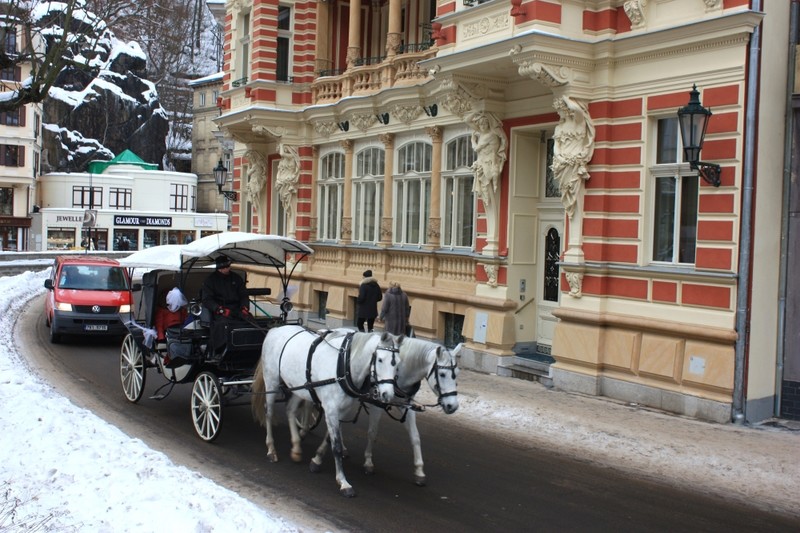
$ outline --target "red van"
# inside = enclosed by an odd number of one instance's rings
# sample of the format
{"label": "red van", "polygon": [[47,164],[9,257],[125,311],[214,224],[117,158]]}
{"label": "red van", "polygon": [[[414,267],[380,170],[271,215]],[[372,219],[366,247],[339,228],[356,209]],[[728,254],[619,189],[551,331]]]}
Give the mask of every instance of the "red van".
{"label": "red van", "polygon": [[50,278],[45,280],[44,285],[48,290],[45,302],[46,322],[50,329],[50,339],[52,343],[58,343],[64,334],[102,336],[122,336],[128,332],[120,316],[126,320],[131,310],[132,301],[131,284],[128,271],[115,260],[106,258],[83,255],[60,256],[55,259]]}

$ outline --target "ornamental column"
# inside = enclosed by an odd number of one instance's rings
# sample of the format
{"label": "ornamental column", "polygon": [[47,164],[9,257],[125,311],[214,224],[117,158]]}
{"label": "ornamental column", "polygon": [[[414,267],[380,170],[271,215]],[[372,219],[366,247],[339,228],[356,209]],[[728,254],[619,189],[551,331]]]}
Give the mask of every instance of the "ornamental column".
{"label": "ornamental column", "polygon": [[431,182],[431,191],[429,221],[427,232],[427,248],[434,249],[440,247],[441,215],[440,211],[441,197],[441,178],[442,156],[442,129],[439,125],[426,128],[426,132],[430,137],[432,141]]}
{"label": "ornamental column", "polygon": [[384,160],[383,208],[381,224],[379,245],[383,247],[388,247],[392,245],[393,237],[393,184],[394,134],[388,133],[378,135],[379,140],[384,144]]}
{"label": "ornamental column", "polygon": [[400,46],[402,38],[401,30],[402,26],[402,16],[401,12],[402,0],[389,0],[389,13],[388,28],[386,48],[387,56],[391,57],[396,55]]}
{"label": "ornamental column", "polygon": [[347,52],[347,69],[355,67],[355,62],[361,55],[361,0],[350,0],[349,19],[348,47]]}
{"label": "ornamental column", "polygon": [[317,72],[332,68],[330,57],[329,24],[329,12],[330,1],[326,0],[318,0],[316,5],[317,7],[316,35],[315,44],[316,49],[315,68]]}
{"label": "ornamental column", "polygon": [[354,144],[352,140],[342,140],[341,145],[345,151],[344,188],[342,202],[342,211],[341,242],[348,245],[352,239],[352,204],[351,200],[352,196],[353,157],[353,151]]}

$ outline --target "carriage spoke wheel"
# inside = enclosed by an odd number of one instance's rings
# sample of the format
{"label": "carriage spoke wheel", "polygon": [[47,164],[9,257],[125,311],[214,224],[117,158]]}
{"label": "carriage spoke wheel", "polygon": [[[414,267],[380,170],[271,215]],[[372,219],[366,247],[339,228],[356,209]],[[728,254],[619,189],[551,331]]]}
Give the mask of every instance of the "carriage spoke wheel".
{"label": "carriage spoke wheel", "polygon": [[191,398],[191,408],[192,418],[196,432],[204,441],[211,442],[218,436],[222,422],[222,391],[218,380],[213,373],[205,371],[199,374],[194,382]]}
{"label": "carriage spoke wheel", "polygon": [[146,377],[146,369],[144,357],[132,334],[128,333],[124,339],[121,347],[120,358],[120,375],[122,388],[126,397],[130,402],[135,403],[141,399],[144,390]]}

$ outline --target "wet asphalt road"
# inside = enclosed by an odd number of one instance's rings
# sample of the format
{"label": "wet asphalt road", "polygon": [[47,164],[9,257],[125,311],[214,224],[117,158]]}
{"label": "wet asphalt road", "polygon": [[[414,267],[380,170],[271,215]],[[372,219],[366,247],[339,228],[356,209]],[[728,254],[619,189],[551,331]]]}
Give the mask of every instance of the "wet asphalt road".
{"label": "wet asphalt road", "polygon": [[37,298],[16,325],[22,352],[59,391],[152,447],[167,453],[174,462],[193,468],[275,513],[291,518],[314,517],[305,522],[312,528],[359,532],[406,531],[424,532],[553,531],[800,531],[800,521],[699,494],[624,476],[613,470],[559,454],[557,450],[512,444],[491,433],[476,434],[461,427],[456,418],[470,415],[463,410],[449,417],[429,412],[418,416],[428,484],[422,488],[413,485],[411,448],[402,424],[384,418],[375,451],[376,475],[366,476],[361,469],[366,430],[366,416],[344,427],[346,445],[352,456],[345,462],[345,473],[359,495],[354,499],[340,497],[335,481],[332,456],[328,455],[320,473],[310,474],[307,464],[324,433],[321,426],[303,441],[304,463],[290,462],[288,428],[282,416],[276,424],[276,442],[281,460],[273,465],[266,460],[265,431],[251,419],[249,404],[227,407],[223,412],[223,426],[219,438],[209,445],[195,435],[189,412],[190,384],[177,385],[168,397],[160,402],[148,398],[165,380],[151,368],[143,400],[133,405],[124,398],[119,381],[119,340],[108,341],[69,339],[62,345],[51,345],[41,311],[42,301]]}

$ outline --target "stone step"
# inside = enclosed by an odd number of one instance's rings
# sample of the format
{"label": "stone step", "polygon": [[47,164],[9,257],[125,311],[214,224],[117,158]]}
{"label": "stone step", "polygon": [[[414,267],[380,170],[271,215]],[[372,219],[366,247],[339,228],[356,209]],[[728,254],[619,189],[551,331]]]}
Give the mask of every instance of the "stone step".
{"label": "stone step", "polygon": [[508,363],[497,366],[497,374],[500,376],[539,382],[549,388],[554,384],[550,375],[549,364],[544,362],[525,359],[523,358],[515,357]]}

